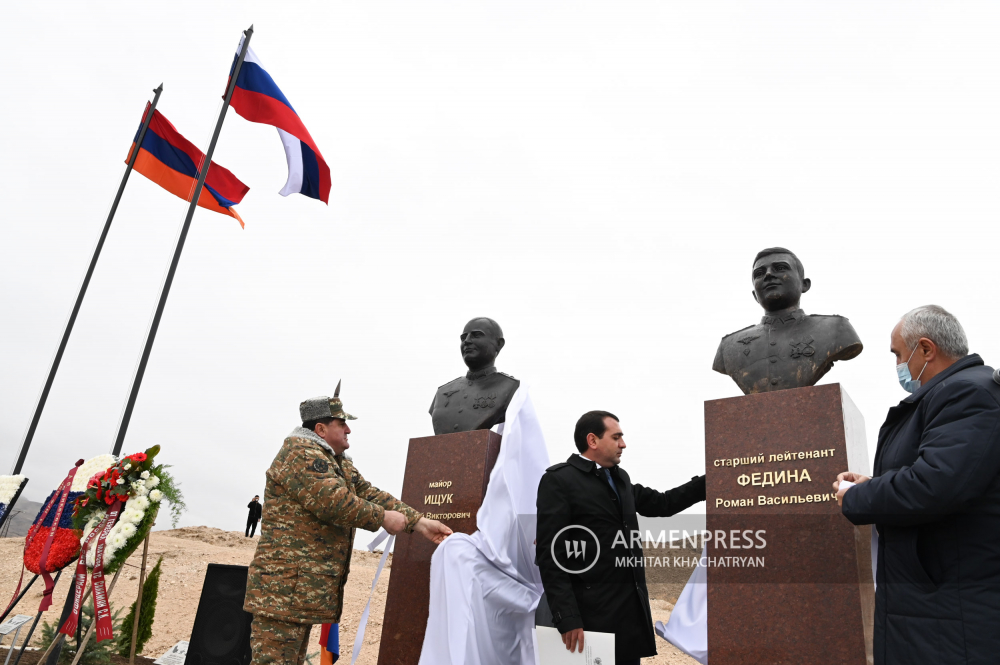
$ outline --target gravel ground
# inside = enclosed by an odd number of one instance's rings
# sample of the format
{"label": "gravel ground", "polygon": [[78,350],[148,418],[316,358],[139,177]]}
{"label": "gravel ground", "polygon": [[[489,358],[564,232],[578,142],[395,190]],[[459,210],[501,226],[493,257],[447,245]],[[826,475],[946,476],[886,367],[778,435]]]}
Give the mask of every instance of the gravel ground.
{"label": "gravel ground", "polygon": [[[154,532],[150,540],[148,569],[160,555],[164,558],[153,635],[144,650],[144,655],[156,658],[179,640],[186,640],[190,636],[205,574],[208,563],[248,565],[254,554],[257,539],[246,539],[241,532],[230,532],[208,527],[188,527]],[[378,562],[378,554],[355,550],[345,594],[344,611],[341,623],[341,643],[344,654],[348,658]],[[678,569],[651,569],[649,582],[653,619],[665,622],[690,571]],[[390,569],[388,565],[380,579],[374,596],[363,649],[358,662],[362,665],[376,665]],[[20,573],[23,538],[0,538],[0,604],[6,605],[17,584]],[[112,606],[123,608],[123,616],[137,594],[141,547],[122,571],[111,598]],[[697,662],[657,636],[658,657],[643,660],[650,665],[689,665]],[[66,596],[73,567],[69,566],[56,588],[52,608],[42,616],[44,621],[56,622]],[[16,613],[33,614],[41,597],[42,585],[39,579],[18,607]],[[318,625],[313,631],[313,641],[318,642]],[[25,572],[25,583],[32,575]]]}

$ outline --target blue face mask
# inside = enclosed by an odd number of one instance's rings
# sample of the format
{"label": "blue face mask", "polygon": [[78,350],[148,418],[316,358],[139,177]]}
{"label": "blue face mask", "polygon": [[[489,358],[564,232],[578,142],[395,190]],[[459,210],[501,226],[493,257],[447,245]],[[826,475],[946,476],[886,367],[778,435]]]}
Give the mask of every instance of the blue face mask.
{"label": "blue face mask", "polygon": [[921,384],[920,378],[927,365],[927,362],[916,379],[912,379],[908,364],[917,347],[914,348],[906,362],[897,365],[896,368],[899,382],[902,388],[909,393],[913,393],[920,388]]}

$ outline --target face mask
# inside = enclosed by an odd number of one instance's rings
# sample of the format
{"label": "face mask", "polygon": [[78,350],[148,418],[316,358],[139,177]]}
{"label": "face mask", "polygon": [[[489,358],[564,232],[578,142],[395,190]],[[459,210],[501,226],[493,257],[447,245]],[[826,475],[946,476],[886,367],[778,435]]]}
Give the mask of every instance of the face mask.
{"label": "face mask", "polygon": [[907,361],[896,366],[897,373],[899,382],[902,388],[907,392],[912,393],[919,389],[921,385],[920,378],[927,365],[926,362],[916,380],[912,379],[908,363],[917,349],[916,345]]}

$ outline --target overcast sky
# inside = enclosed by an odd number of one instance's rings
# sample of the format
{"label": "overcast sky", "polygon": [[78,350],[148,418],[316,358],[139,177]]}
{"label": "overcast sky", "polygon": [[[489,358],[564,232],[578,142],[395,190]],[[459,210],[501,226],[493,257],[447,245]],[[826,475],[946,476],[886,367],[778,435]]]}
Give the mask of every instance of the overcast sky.
{"label": "overcast sky", "polygon": [[[331,392],[342,378],[345,407],[355,415],[350,453],[369,481],[396,494],[401,488],[408,439],[433,433],[427,410],[436,387],[464,373],[457,338],[468,318],[485,315],[501,322],[507,341],[497,367],[530,385],[553,463],[572,453],[572,426],[582,412],[599,407],[619,414],[628,446],[622,462],[635,481],[664,490],[704,472],[703,402],[741,394],[729,378],[710,369],[720,337],[758,321],[762,313],[751,297],[750,266],[757,250],[779,244],[798,253],[814,286],[801,302],[805,312],[848,316],[866,345],[860,358],[836,366],[823,382],[840,382],[865,415],[870,452],[887,409],[903,398],[888,349],[890,331],[902,312],[932,302],[954,311],[987,364],[1000,361],[996,289],[1000,161],[1000,11],[995,3],[610,2],[392,3],[172,2],[170,8],[140,3],[12,3],[0,24],[3,148],[0,158],[0,473],[10,470],[118,182],[146,100],[162,80],[161,112],[203,151],[209,142],[240,31],[254,23],[253,48],[304,121],[333,171],[330,206],[298,195],[280,197],[287,167],[276,130],[229,114],[214,158],[252,188],[238,209],[247,226],[199,208],[192,225],[126,441],[125,454],[159,443],[190,504],[181,524],[243,529],[248,499],[264,490],[264,472],[297,418],[301,399]],[[25,466],[28,498],[42,500],[78,458],[108,452],[187,204],[133,173]]]}

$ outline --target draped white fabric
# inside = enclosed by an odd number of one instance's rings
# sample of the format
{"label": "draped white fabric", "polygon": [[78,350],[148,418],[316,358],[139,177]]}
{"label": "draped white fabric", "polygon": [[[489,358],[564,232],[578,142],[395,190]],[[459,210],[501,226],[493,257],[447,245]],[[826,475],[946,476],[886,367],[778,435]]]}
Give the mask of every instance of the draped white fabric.
{"label": "draped white fabric", "polygon": [[549,463],[543,435],[526,386],[523,382],[513,397],[506,413],[500,452],[490,478],[485,498],[477,516],[478,530],[471,535],[454,534],[437,548],[431,560],[429,616],[419,663],[423,665],[535,665],[533,641],[534,612],[542,592],[540,575],[534,563],[535,507],[538,483]]}
{"label": "draped white fabric", "polygon": [[[707,661],[707,567],[697,566],[690,577],[671,613],[667,625],[657,621],[654,628],[660,636],[704,665]],[[702,551],[702,559],[707,555],[707,548]]]}

